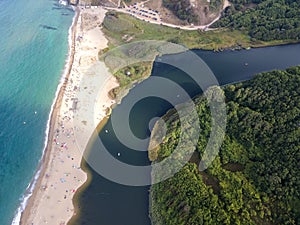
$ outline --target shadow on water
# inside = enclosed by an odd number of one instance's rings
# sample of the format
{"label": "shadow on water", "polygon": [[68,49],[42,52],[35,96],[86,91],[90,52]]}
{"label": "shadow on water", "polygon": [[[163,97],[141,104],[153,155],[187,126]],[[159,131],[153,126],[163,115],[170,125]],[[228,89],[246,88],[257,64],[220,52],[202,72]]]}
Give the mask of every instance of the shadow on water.
{"label": "shadow on water", "polygon": [[42,25],[41,23],[40,27],[42,27],[44,29],[53,30],[57,30],[57,28],[55,27],[50,26],[46,25]]}
{"label": "shadow on water", "polygon": [[[97,173],[83,160],[83,164],[86,171],[90,172],[91,178],[89,184],[82,188],[76,195],[77,210],[81,213],[69,223],[73,225],[150,225],[150,220],[148,216],[148,203],[149,186],[141,187],[134,187],[121,185],[108,180]],[[282,69],[300,64],[300,44],[258,49],[254,49],[249,51],[225,51],[221,53],[216,53],[208,51],[195,50],[195,53],[199,55],[210,67],[219,81],[220,85],[224,85],[250,79],[256,74],[260,72],[276,69]],[[162,99],[154,97],[147,97],[138,102],[132,109],[130,113],[129,121],[124,121],[124,123],[129,122],[131,130],[138,138],[150,137],[149,123],[152,118],[161,116],[172,107],[168,102]],[[115,135],[113,131],[110,118],[99,134],[99,136],[111,155],[126,163],[137,165],[149,165],[149,161],[147,156],[147,152],[138,152],[124,146]],[[156,62],[155,61],[151,76],[161,76],[172,80],[179,84],[187,91],[190,96],[201,94],[201,89],[185,74],[181,71],[173,67]],[[122,107],[125,107],[128,100],[134,96],[139,96],[140,91],[149,88],[154,88],[147,80],[133,88],[118,107],[122,112]],[[179,103],[185,101],[181,97],[176,95],[176,90],[168,89],[167,86],[165,91],[174,93],[174,99]],[[98,147],[92,144],[91,151],[99,151]],[[177,55],[163,56],[164,57],[181,57]],[[142,148],[147,149],[147,144]],[[121,122],[118,126],[124,126]],[[109,133],[104,131],[109,129]],[[121,157],[117,156],[119,152]]]}

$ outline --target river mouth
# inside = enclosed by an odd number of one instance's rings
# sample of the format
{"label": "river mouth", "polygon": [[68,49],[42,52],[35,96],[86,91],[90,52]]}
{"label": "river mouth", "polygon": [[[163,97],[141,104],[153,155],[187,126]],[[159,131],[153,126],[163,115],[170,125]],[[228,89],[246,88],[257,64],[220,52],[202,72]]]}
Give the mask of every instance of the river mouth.
{"label": "river mouth", "polygon": [[[148,202],[149,198],[149,186],[143,186],[141,187],[118,184],[107,179],[97,173],[88,164],[85,169],[88,170],[92,178],[89,184],[82,192],[77,195],[77,198],[80,216],[70,224],[106,225],[150,225]],[[194,52],[204,60],[214,73],[220,85],[225,85],[251,79],[255,74],[276,69],[283,69],[300,64],[300,44],[295,45],[289,45],[238,51],[226,51],[219,53],[208,51],[194,50]],[[146,138],[150,136],[150,130],[153,119],[163,115],[173,106],[165,100],[155,97],[146,97],[137,102],[131,110],[128,122],[120,113],[120,122],[117,126],[124,126],[124,123],[128,123],[133,134],[139,138]],[[126,163],[138,166],[149,165],[148,155],[146,151],[135,151],[125,146],[115,134],[112,125],[111,117],[101,131],[98,136],[102,141],[105,147],[116,159]],[[159,57],[154,64],[151,76],[160,76],[171,80],[175,82],[185,89],[189,96],[193,97],[202,93],[198,85],[193,82],[190,77],[178,69],[165,64],[159,63]],[[130,99],[140,95],[142,90],[149,88],[154,88],[148,80],[145,80],[130,91],[128,95],[123,99],[121,104],[116,107],[112,112],[113,115],[117,110],[121,111],[125,109]],[[186,99],[176,94],[176,90],[170,89],[166,89],[165,91],[174,93],[174,99],[177,103],[184,102]],[[98,151],[100,147],[92,143],[91,151]],[[181,55],[170,55],[161,57],[176,57],[180,60]],[[140,147],[146,150],[148,145],[145,141],[144,145]],[[130,138],[127,133],[124,133],[124,139]],[[150,174],[144,174],[148,176],[150,180]]]}

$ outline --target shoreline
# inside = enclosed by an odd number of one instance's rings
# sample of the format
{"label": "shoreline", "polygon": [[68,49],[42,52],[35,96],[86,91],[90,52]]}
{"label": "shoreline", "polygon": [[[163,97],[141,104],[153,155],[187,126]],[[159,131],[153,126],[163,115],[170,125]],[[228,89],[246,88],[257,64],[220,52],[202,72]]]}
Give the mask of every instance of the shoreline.
{"label": "shoreline", "polygon": [[[22,201],[17,213],[12,224],[20,224],[14,221],[21,209],[21,214],[20,218],[21,224],[27,224],[22,222],[23,220],[27,221],[23,218],[28,216],[25,211],[28,210],[30,214],[30,209],[27,208],[33,208],[33,202],[40,187],[42,183],[42,178],[45,174],[47,168],[46,164],[50,161],[51,148],[51,144],[54,137],[55,132],[55,123],[59,114],[59,110],[63,102],[64,92],[73,66],[74,56],[76,52],[75,50],[76,40],[76,27],[80,16],[80,12],[79,8],[75,7],[75,13],[73,21],[71,26],[69,30],[69,51],[66,62],[63,74],[60,80],[53,103],[51,109],[47,123],[47,127],[45,133],[45,144],[42,157],[39,163],[38,168],[23,197],[24,201]],[[79,187],[80,189],[86,185],[88,177]],[[297,43],[284,43],[281,45],[297,44]],[[74,194],[71,199],[74,207]],[[281,44],[275,44],[270,46],[277,46]],[[261,46],[257,48],[264,47],[268,47],[266,46]],[[86,173],[87,175],[86,171],[80,169]],[[74,216],[77,213],[73,213]]]}
{"label": "shoreline", "polygon": [[[69,41],[68,53],[65,65],[64,70],[60,79],[51,108],[47,122],[47,126],[45,132],[45,141],[42,157],[39,163],[38,168],[24,195],[25,200],[27,196],[27,200],[21,209],[23,200],[20,207],[18,208],[19,218],[17,213],[12,223],[13,224],[24,224],[23,222],[26,212],[27,208],[32,207],[33,201],[36,196],[37,188],[41,182],[41,178],[45,173],[45,169],[46,169],[45,165],[48,160],[49,162],[49,157],[51,149],[50,143],[53,138],[53,134],[54,124],[56,120],[57,114],[57,110],[61,104],[63,92],[63,88],[66,84],[68,76],[70,75],[70,71],[72,67],[72,63],[74,59],[76,25],[79,17],[79,13],[80,13],[76,7],[73,7],[75,14],[71,25],[68,32],[68,43]],[[29,188],[29,194],[28,190]]]}
{"label": "shoreline", "polygon": [[188,49],[192,51],[196,50],[199,50],[207,52],[212,52],[219,53],[225,51],[250,51],[253,49],[269,48],[276,47],[282,47],[292,45],[299,45],[300,43],[300,41],[294,40],[296,41],[290,40],[288,41],[283,41],[273,42],[267,43],[269,42],[259,44],[255,44],[247,46],[241,45],[237,45],[233,47],[229,47],[221,48],[217,50],[212,49],[194,48]]}
{"label": "shoreline", "polygon": [[44,146],[41,159],[39,161],[37,169],[25,192],[22,198],[20,205],[16,211],[15,215],[13,219],[12,224],[13,225],[21,224],[23,215],[27,207],[30,207],[30,204],[34,198],[35,190],[40,181],[41,176],[44,174],[45,170],[45,165],[44,165],[48,158],[50,153],[50,140],[52,140],[51,133],[52,128],[53,130],[53,124],[57,115],[56,109],[60,107],[61,103],[62,93],[63,92],[62,88],[66,83],[66,79],[70,73],[71,68],[72,66],[72,62],[74,58],[74,46],[76,27],[77,21],[79,16],[79,12],[76,7],[72,7],[74,10],[75,14],[73,18],[72,23],[68,31],[68,52],[61,78],[60,78],[53,102],[51,106],[50,112],[48,118],[46,127],[45,134]]}
{"label": "shoreline", "polygon": [[[72,199],[73,205],[75,206],[75,210],[73,215],[70,219],[67,224],[70,225],[71,225],[81,216],[81,212],[79,206],[80,201],[79,200],[80,195],[83,193],[90,184],[92,182],[93,176],[91,171],[88,167],[88,166],[87,162],[82,160],[81,163],[82,170],[87,174],[87,179],[85,183],[81,186],[79,187],[77,192],[75,194]],[[102,119],[97,126],[97,127],[95,131],[89,140],[87,144],[91,144],[94,139],[106,124],[110,116],[108,115]],[[92,146],[90,145],[88,145],[86,149],[85,150],[85,154],[88,156]]]}
{"label": "shoreline", "polygon": [[[61,188],[56,186],[64,186],[57,181],[58,177],[56,177],[57,168],[56,164],[60,163],[56,159],[63,161],[69,158],[62,153],[57,153],[57,142],[53,143],[54,139],[59,136],[57,132],[60,119],[62,124],[65,116],[62,113],[62,109],[66,110],[68,101],[68,91],[74,95],[75,89],[71,92],[67,89],[73,86],[72,78],[75,79],[75,74],[78,79],[79,84],[82,81],[84,72],[79,73],[81,57],[85,57],[85,50],[80,51],[81,45],[80,41],[76,40],[76,35],[78,39],[79,30],[83,27],[80,21],[82,18],[83,11],[88,14],[90,10],[81,10],[75,6],[75,14],[72,25],[69,30],[69,52],[66,62],[66,66],[57,90],[57,94],[50,112],[46,132],[45,148],[36,173],[28,188],[29,195],[25,206],[21,204],[12,224],[18,224],[18,215],[21,211],[20,224],[38,224],[47,223],[51,220],[51,224],[66,224],[74,214],[74,209],[73,198],[75,191],[87,181],[87,173],[82,170],[80,166],[82,159],[81,153],[85,150],[83,146],[86,146],[87,140],[81,140],[82,145],[78,147],[78,143],[73,143],[73,148],[81,147],[81,152],[76,149],[72,156],[73,161],[65,164],[73,163],[72,167],[75,169],[74,163],[77,161],[76,171],[68,171],[68,175],[74,175],[74,180],[76,176],[76,181],[70,181],[71,185],[71,190],[69,185],[68,189],[65,187]],[[57,208],[51,212],[44,212],[43,208],[50,209],[54,202],[53,198],[53,194],[46,196],[46,192],[51,192],[48,183],[52,183],[51,188],[55,189],[54,195],[65,195],[64,199],[66,199],[66,189],[68,199],[62,202],[61,210]],[[103,82],[106,89],[117,85],[116,81],[107,74],[106,78]],[[84,128],[79,132],[80,126],[77,124],[78,133],[83,132],[88,134],[93,127]],[[93,50],[88,57],[94,56],[95,51],[98,54],[99,46],[92,46]],[[65,141],[62,150],[59,149],[60,152],[69,150]],[[103,98],[106,105],[111,105],[113,101]],[[74,124],[70,124],[70,133],[74,134]],[[100,12],[105,15],[105,12],[101,7]],[[42,198],[47,199],[49,204],[45,203]],[[64,177],[59,180],[67,180],[68,178]],[[62,125],[62,133],[64,133],[64,125]],[[66,165],[60,167],[66,170]],[[103,68],[100,68],[100,72],[103,72]],[[88,61],[86,66],[90,66]],[[56,169],[55,173],[51,169]],[[55,180],[51,180],[52,175]],[[93,45],[100,43],[94,42]],[[66,136],[61,138],[65,140]],[[97,27],[100,31],[99,27],[95,26],[97,30]],[[75,114],[75,109],[74,111],[73,119]],[[101,45],[100,49],[104,48]],[[90,78],[84,78],[87,80]],[[73,154],[68,152],[67,154]],[[55,190],[60,188],[60,190]]]}

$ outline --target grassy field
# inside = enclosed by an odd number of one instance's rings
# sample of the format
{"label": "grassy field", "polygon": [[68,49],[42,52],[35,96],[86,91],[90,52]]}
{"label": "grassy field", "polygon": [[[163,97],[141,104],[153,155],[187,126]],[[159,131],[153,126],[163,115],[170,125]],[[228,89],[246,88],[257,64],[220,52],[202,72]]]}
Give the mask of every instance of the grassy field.
{"label": "grassy field", "polygon": [[[192,31],[187,31],[149,23],[135,18],[127,14],[112,12],[108,12],[104,20],[102,30],[109,41],[109,47],[98,53],[101,60],[101,55],[118,46],[135,42],[136,41],[151,40],[166,41],[182,45],[190,49],[201,49],[219,51],[225,49],[236,49],[252,47],[261,47],[288,43],[282,41],[270,42],[252,41],[250,37],[244,33],[236,30],[222,29],[210,31],[202,31],[198,30]],[[152,68],[152,63],[153,59],[146,62],[132,64],[115,72],[114,67],[117,65],[107,65],[119,81],[120,86],[110,92],[111,96],[117,99],[120,99],[125,96],[134,83],[140,82],[150,76]],[[142,52],[145,54],[154,54],[152,53],[147,52],[147,47],[144,46],[144,50]],[[130,56],[124,55],[120,58],[126,58]],[[127,74],[129,71],[130,75]]]}
{"label": "grassy field", "polygon": [[184,45],[185,46],[190,49],[220,50],[230,48],[243,47],[241,48],[254,47],[259,47],[271,45],[275,45],[287,43],[282,41],[270,42],[252,41],[250,37],[241,31],[225,29],[210,31],[187,31],[179,29],[167,27],[166,26],[153,24],[137,19],[129,15],[115,12],[109,12],[105,18],[103,24],[103,31],[109,40],[110,42],[110,47],[117,46],[135,41],[146,40],[162,40]]}
{"label": "grassy field", "polygon": [[119,87],[116,88],[111,91],[110,94],[112,98],[117,98],[117,101],[121,100],[122,97],[125,96],[134,83],[138,83],[142,81],[146,78],[151,74],[152,66],[152,62],[140,62],[142,63],[138,63],[130,65],[121,69],[115,73],[114,74],[114,75],[117,79],[119,83]]}

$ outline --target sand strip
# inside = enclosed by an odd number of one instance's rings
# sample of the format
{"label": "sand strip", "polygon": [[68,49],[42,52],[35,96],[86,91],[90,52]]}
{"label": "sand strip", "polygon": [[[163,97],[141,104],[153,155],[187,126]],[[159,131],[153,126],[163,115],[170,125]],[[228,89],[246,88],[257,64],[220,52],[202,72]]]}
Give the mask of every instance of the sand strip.
{"label": "sand strip", "polygon": [[67,224],[68,220],[74,215],[74,209],[72,199],[78,188],[87,180],[87,176],[80,168],[83,153],[94,130],[98,124],[106,115],[106,109],[115,103],[108,95],[109,91],[118,86],[116,79],[109,72],[103,63],[98,61],[98,51],[107,47],[107,42],[100,28],[106,12],[103,8],[97,8],[95,9],[77,9],[77,14],[72,31],[72,44],[70,48],[70,58],[66,76],[55,103],[51,117],[47,147],[42,162],[41,173],[32,196],[29,200],[27,206],[22,214],[21,220],[21,224],[28,225],[36,225],[45,224],[58,225]]}

